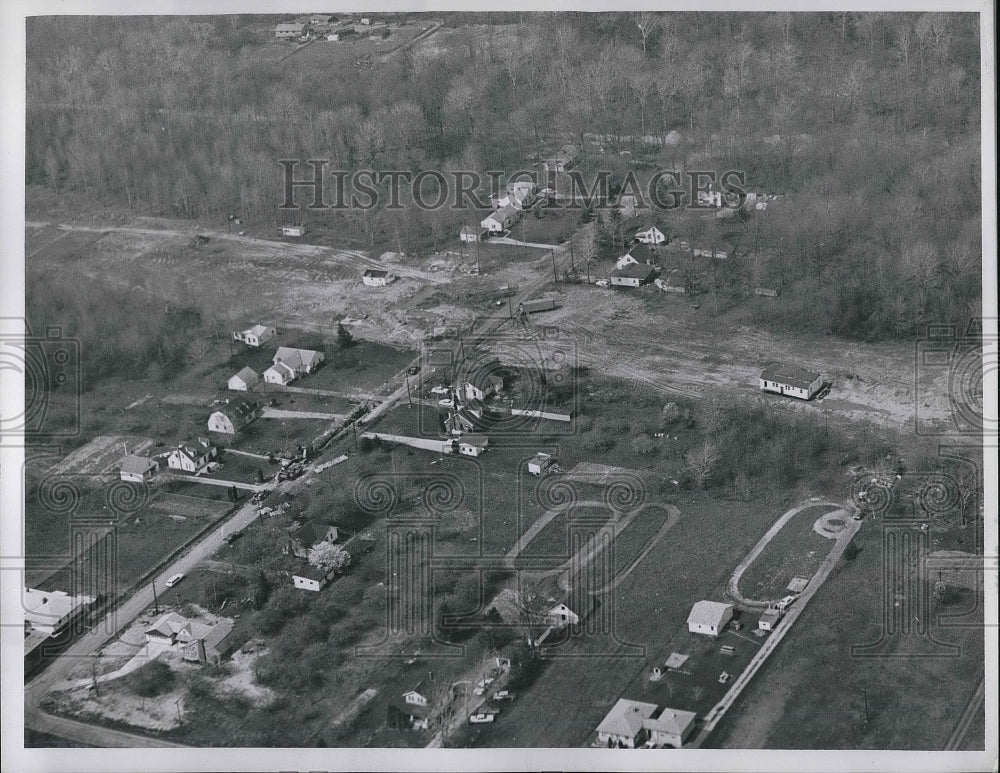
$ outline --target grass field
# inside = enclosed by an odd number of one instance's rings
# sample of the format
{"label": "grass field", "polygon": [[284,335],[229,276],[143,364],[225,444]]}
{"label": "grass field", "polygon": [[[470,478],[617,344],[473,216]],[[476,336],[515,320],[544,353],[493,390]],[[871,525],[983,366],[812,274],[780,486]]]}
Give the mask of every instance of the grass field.
{"label": "grass field", "polygon": [[776,600],[787,594],[787,585],[795,576],[811,578],[833,545],[832,541],[814,532],[813,524],[821,515],[834,509],[829,507],[809,507],[793,516],[772,539],[741,576],[739,590],[746,598],[754,600]]}
{"label": "grass field", "polygon": [[[850,647],[879,641],[884,629],[881,607],[895,603],[891,595],[883,599],[881,531],[874,522],[867,522],[855,539],[861,551],[852,561],[841,564],[815,596],[792,629],[708,741],[711,747],[810,749],[832,748],[855,749],[942,749],[980,678],[984,659],[982,629],[972,614],[961,627],[943,627],[938,620],[940,614],[958,614],[974,605],[969,597],[946,609],[932,601],[929,635],[938,641],[959,647],[950,654],[919,635],[888,636],[879,657],[853,657]],[[757,713],[762,713],[767,721],[753,721]],[[939,657],[920,657],[937,651]],[[865,719],[866,693],[869,713]]]}

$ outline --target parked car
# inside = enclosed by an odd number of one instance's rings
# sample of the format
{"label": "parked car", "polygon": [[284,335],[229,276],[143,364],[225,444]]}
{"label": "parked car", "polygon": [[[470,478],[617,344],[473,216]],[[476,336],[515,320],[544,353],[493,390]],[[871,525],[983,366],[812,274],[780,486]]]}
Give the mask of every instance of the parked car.
{"label": "parked car", "polygon": [[494,694],[494,700],[501,701],[513,701],[516,697],[514,693],[512,693],[507,690],[501,690]]}
{"label": "parked car", "polygon": [[227,535],[224,540],[227,544],[231,545],[243,536],[243,531],[236,531]]}
{"label": "parked car", "polygon": [[442,386],[435,386],[430,390],[432,394],[439,395],[448,395],[450,392],[449,388]]}
{"label": "parked car", "polygon": [[445,407],[453,407],[454,403],[453,399],[445,398],[447,399],[442,399],[438,401],[438,405]]}
{"label": "parked car", "polygon": [[610,285],[609,284],[608,280],[604,279],[599,279],[595,281],[595,285],[596,285],[600,287],[606,288]]}
{"label": "parked car", "polygon": [[485,712],[480,712],[469,716],[469,724],[493,723],[495,719],[495,715],[493,713]]}
{"label": "parked car", "polygon": [[168,588],[173,588],[184,579],[185,575],[183,573],[179,573],[172,576],[166,581],[165,586]]}
{"label": "parked car", "polygon": [[415,375],[419,373],[420,367],[417,365],[411,365],[407,370],[407,375]]}
{"label": "parked car", "polygon": [[718,679],[719,684],[726,684],[730,679],[732,675],[727,672],[723,670]]}
{"label": "parked car", "polygon": [[785,610],[789,606],[796,600],[797,596],[795,595],[789,595],[782,598],[775,606],[776,609],[780,611]]}

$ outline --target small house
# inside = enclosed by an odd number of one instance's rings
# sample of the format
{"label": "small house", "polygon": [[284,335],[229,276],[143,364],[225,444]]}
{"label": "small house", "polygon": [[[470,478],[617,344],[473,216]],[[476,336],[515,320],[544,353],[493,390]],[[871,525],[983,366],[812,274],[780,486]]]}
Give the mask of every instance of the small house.
{"label": "small house", "polygon": [[663,244],[667,241],[667,237],[660,229],[655,226],[638,231],[634,237],[639,243],[651,245],[656,245]]}
{"label": "small house", "polygon": [[[325,359],[325,354],[319,351],[293,348],[294,347],[279,347],[272,359],[274,366],[281,364],[292,371],[294,377],[314,372]],[[269,380],[267,376],[268,371],[265,371],[265,381]]]}
{"label": "small house", "polygon": [[292,573],[293,588],[315,592],[319,592],[328,585],[332,578],[334,573],[332,570],[326,571],[320,568],[307,564],[303,564]]}
{"label": "small house", "polygon": [[766,369],[760,373],[760,390],[773,392],[804,400],[809,400],[819,392],[823,385],[822,374],[796,367],[778,367]]}
{"label": "small house", "polygon": [[252,368],[244,367],[228,379],[227,388],[232,391],[240,391],[244,392],[253,391],[260,382],[260,375],[255,372]]}
{"label": "small house", "polygon": [[258,404],[252,401],[241,401],[237,403],[229,404],[211,414],[208,420],[208,431],[234,435],[261,415],[261,410]]}
{"label": "small house", "polygon": [[394,281],[395,277],[389,274],[388,270],[374,269],[366,269],[363,274],[363,284],[370,287],[383,287]]}
{"label": "small house", "polygon": [[695,719],[696,715],[694,712],[665,708],[643,720],[643,728],[648,735],[649,740],[655,747],[667,747],[679,749],[690,736],[695,727]]}
{"label": "small house", "polygon": [[553,456],[549,454],[540,452],[528,462],[528,473],[534,475],[540,475],[546,472],[549,468],[555,464],[555,460]]}
{"label": "small house", "polygon": [[207,438],[198,438],[197,442],[180,444],[168,456],[168,468],[193,473],[200,472],[213,460],[217,457],[217,448],[211,444]]}
{"label": "small house", "polygon": [[622,269],[629,265],[636,265],[640,262],[631,255],[627,253],[616,260],[615,267],[617,269]]}
{"label": "small house", "polygon": [[470,379],[464,384],[464,391],[466,400],[484,400],[491,396],[500,394],[503,389],[504,383],[502,377],[492,374],[479,371],[471,375]]}
{"label": "small house", "polygon": [[281,227],[281,232],[282,236],[291,237],[300,237],[304,235],[306,231],[305,227],[300,225],[287,225]]}
{"label": "small house", "polygon": [[713,181],[704,189],[698,190],[697,195],[697,202],[699,207],[713,207],[717,209],[723,207],[722,191],[718,183]]}
{"label": "small house", "polygon": [[487,235],[487,231],[483,226],[478,227],[466,225],[461,228],[460,233],[460,241],[468,243],[471,243],[483,241]]}
{"label": "small house", "polygon": [[614,270],[610,276],[610,285],[631,288],[636,288],[651,283],[655,276],[655,270],[653,266],[634,264],[636,265],[628,265],[623,268]]}
{"label": "small house", "polygon": [[21,602],[24,613],[24,624],[26,630],[53,637],[57,637],[79,618],[85,615],[96,600],[94,596],[72,595],[62,590],[46,591],[25,587]]}
{"label": "small house", "polygon": [[462,455],[477,457],[481,455],[487,450],[488,442],[488,438],[484,435],[467,435],[459,439],[459,453]]}
{"label": "small house", "polygon": [[597,727],[598,742],[610,748],[635,748],[643,742],[647,733],[644,727],[644,722],[656,712],[657,705],[649,703],[624,699],[619,699]]}
{"label": "small house", "polygon": [[297,374],[294,368],[281,362],[279,362],[264,371],[263,378],[266,383],[282,385],[288,384],[296,378]]}
{"label": "small house", "polygon": [[574,626],[580,624],[580,616],[564,603],[559,603],[546,611],[546,622],[555,627]]}
{"label": "small house", "polygon": [[405,692],[390,704],[390,724],[398,725],[417,730],[425,730],[429,728],[429,717],[432,709],[424,686],[421,682],[412,689]]}
{"label": "small house", "polygon": [[733,605],[725,603],[703,600],[695,603],[687,620],[689,632],[715,637],[719,636],[733,616]]}
{"label": "small house", "polygon": [[518,211],[512,207],[501,207],[481,221],[481,227],[490,233],[502,233],[510,228],[518,219]]}
{"label": "small house", "polygon": [[256,324],[246,330],[238,331],[234,331],[232,335],[233,340],[239,341],[247,345],[257,347],[273,339],[276,335],[276,328],[258,324]]}
{"label": "small house", "polygon": [[290,533],[285,552],[299,558],[306,559],[311,548],[321,542],[335,543],[339,538],[338,527],[313,520],[308,520]]}
{"label": "small house", "polygon": [[781,617],[781,612],[775,609],[769,609],[761,615],[758,621],[758,629],[764,631],[773,631]]}
{"label": "small house", "polygon": [[158,470],[158,464],[152,459],[130,454],[123,459],[120,469],[120,479],[127,482],[144,483],[149,482],[156,474]]}

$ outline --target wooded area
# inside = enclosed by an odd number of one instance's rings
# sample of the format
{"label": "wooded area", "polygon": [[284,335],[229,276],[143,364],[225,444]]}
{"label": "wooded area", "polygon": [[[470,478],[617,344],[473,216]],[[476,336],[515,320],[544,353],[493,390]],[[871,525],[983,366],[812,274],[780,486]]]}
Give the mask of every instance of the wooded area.
{"label": "wooded area", "polygon": [[[756,252],[749,262],[757,284],[797,287],[779,302],[781,325],[864,339],[915,337],[928,322],[964,321],[980,315],[981,218],[979,28],[975,14],[841,13],[442,14],[449,43],[429,51],[415,45],[362,70],[277,63],[259,56],[276,20],[263,17],[36,17],[27,21],[27,183],[80,191],[143,214],[224,219],[233,212],[255,224],[277,224],[282,214],[281,158],[327,158],[337,170],[520,170],[561,142],[577,141],[585,169],[622,164],[621,149],[671,168],[745,170],[749,187],[786,194],[785,204],[754,220]],[[370,245],[416,246],[426,231],[450,232],[466,215],[448,211],[425,212],[411,207],[400,211],[340,212],[345,233]],[[680,141],[664,144],[674,130]]]}

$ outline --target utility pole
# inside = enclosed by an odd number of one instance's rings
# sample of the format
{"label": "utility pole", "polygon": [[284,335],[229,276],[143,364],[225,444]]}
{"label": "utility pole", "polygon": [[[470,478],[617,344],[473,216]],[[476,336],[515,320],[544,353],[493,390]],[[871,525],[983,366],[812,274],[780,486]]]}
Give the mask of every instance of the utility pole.
{"label": "utility pole", "polygon": [[553,272],[554,278],[554,282],[558,284],[558,278],[555,259],[554,250],[550,250],[550,255],[552,259]]}
{"label": "utility pole", "polygon": [[867,694],[867,686],[863,687],[864,705],[864,717],[866,725],[869,721],[868,699]]}
{"label": "utility pole", "polygon": [[410,389],[409,376],[408,372],[405,377],[407,392],[408,403],[409,407],[412,407],[412,402]]}
{"label": "utility pole", "polygon": [[574,252],[573,241],[572,236],[569,242],[571,257],[571,270],[575,276],[575,257]]}
{"label": "utility pole", "polygon": [[155,580],[151,581],[151,585],[154,597],[154,613],[159,615],[158,602],[155,586]]}
{"label": "utility pole", "polygon": [[476,245],[476,268],[477,274],[480,273],[480,268],[479,255],[480,251],[479,246],[479,241],[477,238]]}
{"label": "utility pole", "polygon": [[352,426],[354,435],[354,446],[357,451],[358,445],[357,430],[357,426],[356,422],[352,422]]}

